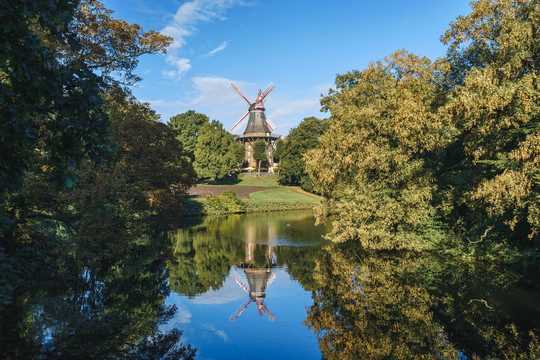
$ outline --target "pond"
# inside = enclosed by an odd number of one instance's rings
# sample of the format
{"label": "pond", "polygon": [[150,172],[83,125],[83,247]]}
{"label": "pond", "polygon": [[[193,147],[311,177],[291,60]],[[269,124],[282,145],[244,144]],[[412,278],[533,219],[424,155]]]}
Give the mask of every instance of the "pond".
{"label": "pond", "polygon": [[196,359],[354,359],[431,358],[452,359],[533,358],[539,356],[540,298],[536,275],[490,263],[470,263],[433,255],[405,253],[367,253],[351,244],[345,246],[333,244],[323,238],[327,229],[324,225],[315,226],[312,212],[285,212],[204,218],[174,231],[137,234],[129,245],[85,265],[20,290],[15,302],[0,316],[0,357],[11,359],[45,359],[189,358],[196,347]]}
{"label": "pond", "polygon": [[303,359],[320,359],[321,355],[314,335],[303,323],[306,317],[306,308],[313,304],[312,294],[317,288],[313,278],[316,258],[321,255],[323,245],[329,244],[322,237],[325,232],[325,226],[315,226],[312,214],[308,212],[287,212],[289,213],[238,215],[225,217],[207,218],[203,224],[168,234],[174,241],[174,256],[168,267],[172,292],[166,302],[179,308],[177,314],[166,326],[175,327],[183,331],[185,341],[197,347],[200,358],[227,359],[282,359],[286,358]]}

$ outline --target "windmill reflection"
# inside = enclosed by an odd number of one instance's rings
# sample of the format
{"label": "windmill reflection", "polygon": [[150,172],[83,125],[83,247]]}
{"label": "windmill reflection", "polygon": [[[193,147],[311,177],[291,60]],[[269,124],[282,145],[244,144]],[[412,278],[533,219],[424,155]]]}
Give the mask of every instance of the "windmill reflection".
{"label": "windmill reflection", "polygon": [[256,265],[254,254],[257,245],[250,242],[246,242],[245,247],[245,259],[238,268],[242,268],[247,279],[248,285],[246,286],[235,273],[231,273],[231,276],[242,289],[248,293],[249,297],[249,301],[243,305],[229,317],[233,323],[243,313],[252,302],[255,302],[260,316],[266,315],[270,321],[275,321],[276,317],[269,311],[264,302],[266,296],[265,292],[268,286],[272,283],[275,278],[275,274],[270,270],[275,266],[273,250],[274,246],[270,245],[258,245],[263,248],[266,247],[265,252],[265,262],[262,267]]}

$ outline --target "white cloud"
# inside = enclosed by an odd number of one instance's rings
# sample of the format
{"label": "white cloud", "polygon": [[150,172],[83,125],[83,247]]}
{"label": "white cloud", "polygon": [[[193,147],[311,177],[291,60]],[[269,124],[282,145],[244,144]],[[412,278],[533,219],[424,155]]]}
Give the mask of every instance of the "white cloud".
{"label": "white cloud", "polygon": [[200,93],[199,96],[189,102],[190,105],[201,105],[205,106],[218,105],[226,106],[232,103],[241,102],[247,107],[247,103],[236,94],[229,89],[230,84],[234,83],[238,86],[243,86],[245,82],[234,81],[230,79],[219,77],[195,77],[190,79],[190,82],[196,91]]}
{"label": "white cloud", "polygon": [[184,58],[180,58],[176,56],[167,56],[166,61],[170,64],[176,67],[177,70],[173,71],[174,70],[163,70],[162,73],[165,76],[176,80],[180,80],[181,78],[192,66],[190,63],[190,59]]}
{"label": "white cloud", "polygon": [[[217,77],[192,77],[188,82],[192,89],[182,100],[173,101],[153,100],[147,100],[158,113],[162,114],[162,118],[166,120],[171,116],[191,109],[206,114],[212,119],[216,119],[223,123],[227,130],[248,110],[248,104],[234,92],[229,89],[230,83],[235,83],[249,101],[254,101],[258,90],[265,87],[244,81],[239,81],[215,76]],[[286,93],[281,93],[279,87],[269,95],[265,104],[267,117],[276,125],[274,132],[285,136],[292,127],[296,126],[307,116],[325,117],[329,114],[320,114],[320,99],[321,89],[326,88],[327,84],[308,88],[294,94]],[[235,129],[235,133],[241,133],[245,127],[245,123]]]}
{"label": "white cloud", "polygon": [[223,341],[227,342],[228,341],[228,337],[225,331],[217,329],[214,325],[210,324],[207,324],[203,325],[204,328],[214,333],[219,337],[223,339]]}
{"label": "white cloud", "polygon": [[285,136],[291,126],[296,126],[304,117],[311,116],[319,116],[318,114],[320,107],[320,97],[318,96],[308,98],[291,100],[281,97],[272,102],[272,107],[268,106],[268,109],[277,109],[267,114],[268,118],[277,125],[275,131]]}
{"label": "white cloud", "polygon": [[225,41],[219,46],[206,54],[202,55],[202,57],[210,57],[221,51],[225,49],[227,45],[227,42]]}
{"label": "white cloud", "polygon": [[[164,70],[162,75],[179,80],[191,67],[190,60],[180,56],[180,50],[187,42],[186,38],[195,34],[198,30],[200,24],[206,22],[225,19],[224,15],[227,9],[237,4],[243,4],[242,0],[195,0],[184,3],[180,6],[170,22],[160,31],[164,34],[173,37],[174,41],[169,48],[166,57],[166,61],[170,64],[176,67],[176,70]],[[213,50],[214,52],[210,56],[225,48],[226,42],[219,47]]]}

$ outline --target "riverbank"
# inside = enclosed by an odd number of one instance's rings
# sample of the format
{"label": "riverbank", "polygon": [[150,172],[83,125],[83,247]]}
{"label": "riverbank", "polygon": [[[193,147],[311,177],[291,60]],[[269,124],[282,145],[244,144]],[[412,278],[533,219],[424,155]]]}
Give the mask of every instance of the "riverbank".
{"label": "riverbank", "polygon": [[198,184],[190,189],[189,193],[190,197],[185,203],[187,214],[191,216],[212,215],[217,215],[235,213],[247,213],[302,210],[311,210],[322,201],[321,197],[306,192],[297,187],[285,187],[278,184],[276,175],[264,175],[260,177],[253,175],[244,175],[235,180],[235,183],[215,184]]}

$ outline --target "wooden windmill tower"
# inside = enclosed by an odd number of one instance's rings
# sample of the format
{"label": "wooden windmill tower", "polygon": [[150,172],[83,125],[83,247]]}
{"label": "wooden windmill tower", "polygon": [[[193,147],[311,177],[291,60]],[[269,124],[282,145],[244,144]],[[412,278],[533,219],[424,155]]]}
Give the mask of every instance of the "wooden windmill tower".
{"label": "wooden windmill tower", "polygon": [[261,139],[265,141],[267,145],[267,161],[265,165],[270,169],[273,165],[273,148],[276,140],[280,137],[272,133],[275,126],[266,118],[264,111],[265,111],[264,102],[269,93],[276,87],[272,82],[264,91],[259,90],[258,95],[255,101],[252,104],[232,82],[229,88],[240,95],[249,105],[248,111],[238,120],[230,130],[231,132],[244,121],[249,114],[247,125],[242,136],[238,136],[236,139],[244,144],[246,152],[244,167],[256,167],[257,163],[253,156],[253,145],[254,141]]}

